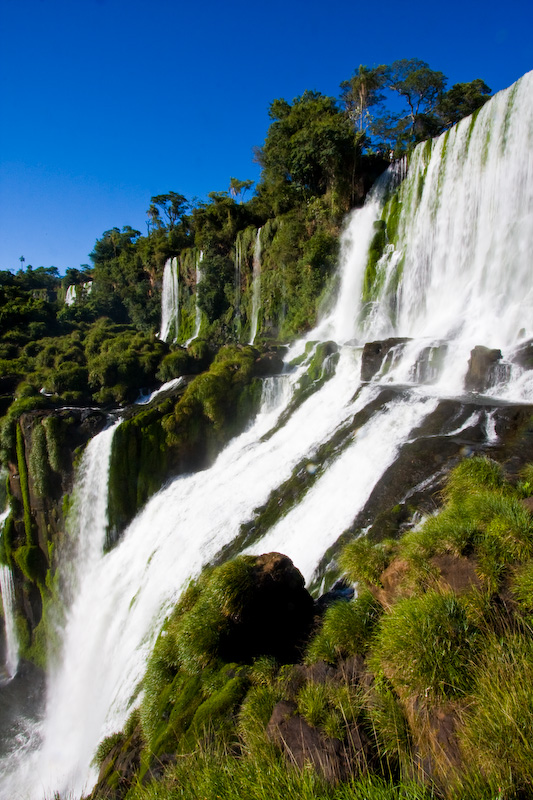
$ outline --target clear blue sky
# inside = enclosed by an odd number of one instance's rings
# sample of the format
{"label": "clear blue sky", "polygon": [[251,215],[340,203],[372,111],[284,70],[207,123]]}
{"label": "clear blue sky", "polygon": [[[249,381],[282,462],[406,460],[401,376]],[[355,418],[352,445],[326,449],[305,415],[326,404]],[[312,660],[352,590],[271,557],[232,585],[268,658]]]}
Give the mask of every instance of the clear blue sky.
{"label": "clear blue sky", "polygon": [[420,2],[358,2],[354,0],[270,0],[185,3],[181,0],[0,0],[0,269],[18,269],[20,255],[35,267],[55,265],[61,271],[87,262],[95,241],[107,228],[129,225],[146,233],[146,213],[151,196],[175,190],[190,199],[228,188],[230,177],[258,179],[259,171],[253,161],[252,146],[262,144],[268,127],[268,105],[277,96],[291,100],[309,88],[338,97],[340,81],[348,79],[359,64],[374,65],[415,56],[448,76],[448,86],[480,77],[495,91],[505,88],[533,67],[533,3],[529,0]]}

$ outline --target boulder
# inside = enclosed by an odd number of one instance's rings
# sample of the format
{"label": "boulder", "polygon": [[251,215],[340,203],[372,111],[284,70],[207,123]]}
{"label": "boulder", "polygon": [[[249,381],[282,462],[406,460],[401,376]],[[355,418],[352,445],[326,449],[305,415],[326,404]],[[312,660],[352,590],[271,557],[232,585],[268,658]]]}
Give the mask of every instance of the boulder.
{"label": "boulder", "polygon": [[498,362],[502,359],[502,354],[500,349],[492,349],[482,346],[476,346],[471,352],[468,366],[468,370],[465,379],[465,390],[475,392],[484,392],[492,385],[496,382]]}
{"label": "boulder", "polygon": [[301,769],[307,764],[312,764],[319,774],[327,781],[333,783],[346,778],[350,774],[348,754],[346,747],[340,740],[327,737],[317,729],[310,726],[296,711],[296,704],[286,701],[281,701],[276,704],[267,727],[267,735],[275,744],[281,748],[290,763]]}
{"label": "boulder", "polygon": [[366,343],[363,349],[361,367],[361,380],[365,382],[369,381],[381,370],[386,358],[394,347],[401,347],[410,340],[407,338],[389,338],[389,339]]}
{"label": "boulder", "polygon": [[220,655],[224,660],[247,663],[260,655],[271,655],[282,663],[295,663],[299,658],[312,628],[314,617],[314,605],[312,597],[306,589],[303,576],[287,556],[274,552],[258,556],[251,569],[250,584],[246,591],[242,608],[239,613],[232,616],[226,634],[221,638]]}

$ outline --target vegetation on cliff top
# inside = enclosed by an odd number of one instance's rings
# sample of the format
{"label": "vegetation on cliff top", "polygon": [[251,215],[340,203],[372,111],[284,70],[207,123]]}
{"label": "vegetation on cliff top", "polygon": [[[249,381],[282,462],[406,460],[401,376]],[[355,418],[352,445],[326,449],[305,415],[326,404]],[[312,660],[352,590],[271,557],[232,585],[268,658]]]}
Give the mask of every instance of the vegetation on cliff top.
{"label": "vegetation on cliff top", "polygon": [[[346,576],[360,585],[353,601],[337,601],[315,620],[315,628],[303,657],[307,666],[275,660],[267,651],[250,663],[228,663],[223,654],[224,625],[246,605],[254,559],[249,556],[207,571],[187,591],[162,630],[148,667],[140,716],[135,711],[125,731],[103,743],[99,751],[100,780],[91,797],[165,798],[250,797],[381,798],[428,798],[456,800],[530,797],[533,790],[532,711],[529,687],[533,671],[532,621],[533,523],[529,506],[531,466],[517,484],[508,483],[499,464],[478,456],[464,461],[449,476],[442,510],[399,540],[376,543],[356,537],[342,552],[339,565]],[[291,735],[291,725],[297,727],[303,752]]]}

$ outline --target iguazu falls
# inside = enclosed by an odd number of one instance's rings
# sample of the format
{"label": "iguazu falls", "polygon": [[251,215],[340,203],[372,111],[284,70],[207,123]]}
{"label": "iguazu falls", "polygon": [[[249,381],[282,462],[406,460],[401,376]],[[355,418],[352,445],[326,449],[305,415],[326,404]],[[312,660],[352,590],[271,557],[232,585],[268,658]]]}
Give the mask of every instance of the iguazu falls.
{"label": "iguazu falls", "polygon": [[[533,75],[532,71],[438,134],[395,153],[357,153],[349,171],[328,167],[323,190],[318,178],[276,177],[279,135],[297,104],[274,108],[261,162],[267,176],[261,193],[244,203],[240,183],[192,211],[180,194],[154,197],[147,237],[129,228],[108,230],[90,255],[95,267],[39,289],[29,284],[20,338],[3,333],[1,442],[5,509],[1,524],[0,799],[7,800],[246,797],[391,798],[533,798],[533,385]],[[3,302],[20,303],[24,286],[2,282]],[[323,101],[312,93],[297,99],[303,108]],[[59,312],[50,322],[51,291]]]}

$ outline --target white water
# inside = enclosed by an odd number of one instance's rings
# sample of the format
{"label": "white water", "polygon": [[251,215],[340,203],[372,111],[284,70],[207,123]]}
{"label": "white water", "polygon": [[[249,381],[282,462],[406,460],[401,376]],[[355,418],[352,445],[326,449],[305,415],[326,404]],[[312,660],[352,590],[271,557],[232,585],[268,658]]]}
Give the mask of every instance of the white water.
{"label": "white water", "polygon": [[[433,144],[431,160],[424,147],[417,149],[400,192],[403,214],[397,245],[382,259],[383,285],[372,308],[363,308],[360,300],[368,249],[383,202],[380,185],[364,208],[352,214],[343,239],[339,299],[333,312],[307,339],[366,340],[392,335],[418,337],[397,353],[391,371],[360,389],[360,347],[343,346],[334,376],[306,400],[270,438],[262,441],[288,403],[300,372],[266,383],[264,408],[250,429],[230,443],[210,470],[177,479],[149,501],[112,552],[102,557],[100,525],[88,522],[83,535],[88,554],[80,554],[77,586],[64,637],[64,660],[51,678],[43,742],[2,797],[41,798],[44,792],[71,791],[76,798],[95,778],[90,761],[100,738],[122,726],[132,706],[150,649],[163,618],[190,577],[234,539],[242,523],[253,519],[254,512],[304,459],[311,471],[320,468],[314,461],[318,447],[377,396],[380,382],[399,382],[413,385],[384,406],[353,434],[353,442],[319,474],[303,499],[252,549],[257,553],[275,548],[290,555],[309,582],[323,553],[355,519],[376,483],[414,430],[445,394],[461,392],[470,348],[478,344],[509,348],[531,333],[531,260],[533,229],[532,177],[533,79],[530,73],[515,88],[495,97],[480,113],[467,145],[469,120],[448,134],[445,157],[443,137]],[[417,360],[424,346],[444,340],[449,344],[444,364],[431,386],[415,387]],[[524,397],[530,384],[518,369],[507,386],[498,387],[498,393]],[[400,280],[394,270],[403,257],[406,263]],[[512,90],[515,94],[514,112],[507,113]],[[427,172],[419,194],[420,172]]]}
{"label": "white water", "polygon": [[257,334],[261,294],[261,241],[260,236],[261,232],[261,228],[257,229],[256,239],[253,256],[252,294],[252,305],[251,328],[249,344],[253,345]]}
{"label": "white water", "polygon": [[[14,612],[14,591],[13,578],[9,567],[2,565],[0,567],[0,591],[2,600],[4,615],[5,645],[5,660],[4,669],[7,680],[11,680],[16,675],[18,666],[18,644],[16,634]],[[0,676],[0,684],[2,681]]]}
{"label": "white water", "polygon": [[[0,596],[3,608],[4,624],[5,646],[4,679],[2,676],[2,668],[0,665],[0,686],[4,680],[10,681],[16,674],[18,666],[18,643],[16,634],[15,619],[15,599],[13,579],[11,571],[7,565],[0,565]],[[3,530],[5,522],[10,513],[9,505],[0,516],[0,537],[3,536]],[[5,481],[5,474],[1,476]]]}
{"label": "white water", "polygon": [[178,267],[178,259],[174,257],[166,260],[163,275],[162,293],[161,302],[161,321],[160,340],[167,342],[172,334],[172,342],[177,340],[179,325],[179,290]]}
{"label": "white water", "polygon": [[202,280],[201,263],[203,259],[203,251],[200,251],[197,256],[196,267],[196,297],[195,320],[195,327],[193,335],[189,338],[185,344],[187,346],[195,339],[198,337],[201,325],[201,311],[198,302],[199,290],[199,286]]}
{"label": "white water", "polygon": [[100,580],[107,523],[107,486],[112,439],[116,424],[92,439],[86,449],[80,465],[69,526],[69,541],[63,552],[61,577],[67,613],[62,635],[63,645],[59,664],[52,666],[48,678],[46,714],[43,722],[27,728],[26,741],[16,743],[23,753],[28,746],[35,748],[35,740],[39,740],[39,747],[26,753],[26,758],[20,764],[19,753],[0,766],[0,773],[5,771],[0,791],[1,798],[29,797],[42,798],[46,793],[51,797],[56,787],[71,785],[72,765],[78,763],[78,755],[94,748],[95,729],[91,724],[92,712],[105,713],[106,697],[95,691],[87,704],[88,688],[98,684],[107,668],[103,652],[86,635],[96,615],[101,625],[105,623],[90,604],[91,593]]}

